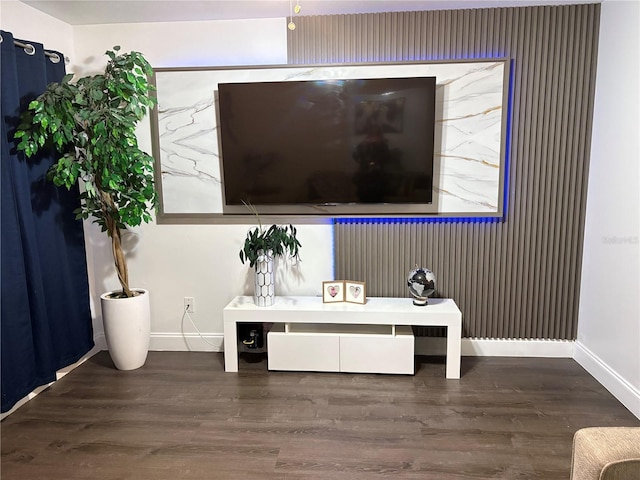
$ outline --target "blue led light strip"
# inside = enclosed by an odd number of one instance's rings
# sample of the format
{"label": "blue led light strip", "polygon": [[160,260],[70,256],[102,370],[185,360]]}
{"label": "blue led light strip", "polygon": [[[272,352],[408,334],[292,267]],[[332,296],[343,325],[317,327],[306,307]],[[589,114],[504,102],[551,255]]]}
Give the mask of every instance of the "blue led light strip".
{"label": "blue led light strip", "polygon": [[334,224],[409,224],[413,223],[420,224],[426,223],[441,224],[468,223],[501,223],[504,217],[423,217],[379,218],[363,217],[361,218],[333,218]]}

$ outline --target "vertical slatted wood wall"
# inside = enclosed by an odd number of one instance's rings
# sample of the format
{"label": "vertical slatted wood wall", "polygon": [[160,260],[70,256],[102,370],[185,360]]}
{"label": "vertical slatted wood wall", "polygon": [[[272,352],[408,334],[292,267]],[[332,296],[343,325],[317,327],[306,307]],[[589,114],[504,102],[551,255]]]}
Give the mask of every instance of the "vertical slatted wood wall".
{"label": "vertical slatted wood wall", "polygon": [[289,62],[295,64],[458,59],[498,57],[512,58],[511,115],[506,193],[506,213],[503,221],[481,221],[470,219],[400,220],[383,223],[371,220],[335,222],[335,277],[367,282],[367,296],[409,296],[405,285],[407,272],[415,263],[432,269],[437,276],[437,296],[454,298],[463,312],[463,335],[467,337],[502,338],[576,339],[580,278],[600,8],[598,4],[561,6],[528,7],[297,17],[296,30],[288,34]]}

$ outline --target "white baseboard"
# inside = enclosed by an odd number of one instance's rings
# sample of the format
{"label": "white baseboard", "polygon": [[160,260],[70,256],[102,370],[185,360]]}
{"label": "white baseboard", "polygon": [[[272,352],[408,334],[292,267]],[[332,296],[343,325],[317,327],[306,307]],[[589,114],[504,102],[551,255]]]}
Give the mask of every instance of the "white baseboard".
{"label": "white baseboard", "polygon": [[[489,339],[463,338],[461,347],[463,356],[496,356],[521,357],[572,358],[574,353],[574,341],[556,340]],[[177,334],[173,333],[151,333],[150,351],[186,351],[223,352],[223,333],[218,334],[208,333],[201,336],[196,333]],[[416,355],[446,355],[446,339],[433,337],[416,337]]]}
{"label": "white baseboard", "polygon": [[152,333],[150,343],[150,351],[184,351],[207,352],[223,352],[224,337],[222,333],[218,334],[212,334],[208,333],[201,336],[196,333],[174,334],[176,333]]}
{"label": "white baseboard", "polygon": [[[461,342],[461,356],[484,356],[507,357],[532,357],[555,358],[573,358],[574,352],[574,342],[569,340],[508,339],[495,339],[463,338]],[[446,355],[446,338],[440,337],[416,337],[416,355]]]}
{"label": "white baseboard", "polygon": [[[223,352],[223,334],[214,334],[208,333],[201,336],[196,333],[161,333],[151,333],[150,344],[149,351],[180,351],[184,352],[188,351],[201,352]],[[105,338],[103,333],[97,335],[94,339],[96,346],[101,350],[108,350]]]}
{"label": "white baseboard", "polygon": [[581,343],[576,340],[574,359],[579,364],[640,420],[640,390],[632,385],[596,355]]}
{"label": "white baseboard", "polygon": [[95,348],[97,348],[101,351],[106,350],[108,350],[105,337],[103,332],[94,336],[94,340]]}
{"label": "white baseboard", "polygon": [[[0,415],[0,420],[12,414],[22,406],[34,398],[40,393],[55,383],[55,381],[38,387],[16,403],[12,409]],[[59,380],[90,358],[102,350],[103,349],[95,345],[91,350],[75,363],[61,369],[56,372],[56,381]]]}

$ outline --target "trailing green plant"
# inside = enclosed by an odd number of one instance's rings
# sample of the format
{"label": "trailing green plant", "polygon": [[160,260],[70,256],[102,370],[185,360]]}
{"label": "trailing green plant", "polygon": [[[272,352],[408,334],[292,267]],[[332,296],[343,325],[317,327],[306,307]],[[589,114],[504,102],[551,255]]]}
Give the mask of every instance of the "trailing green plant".
{"label": "trailing green plant", "polygon": [[80,78],[72,83],[73,74],[66,75],[61,82],[49,84],[44,93],[31,102],[21,117],[21,122],[13,137],[19,142],[17,148],[31,158],[41,150],[53,147],[62,155],[49,171],[48,178],[58,186],[64,186],[69,189],[77,183],[81,184],[80,207],[74,211],[77,219],[92,218],[111,239],[115,266],[124,296],[130,297],[134,295],[129,286],[127,266],[121,243],[121,230],[151,221],[151,214],[157,203],[153,172],[153,158],[139,148],[135,131],[136,125],[156,103],[149,79],[153,72],[152,67],[140,52],[118,53],[120,47],[116,46],[104,53],[109,57],[104,73]]}
{"label": "trailing green plant", "polygon": [[246,204],[252,211],[257,219],[259,226],[249,230],[246,237],[242,248],[239,253],[240,259],[243,264],[248,261],[251,268],[255,266],[260,256],[264,254],[275,256],[283,256],[288,252],[295,260],[300,260],[299,251],[301,244],[297,238],[297,229],[292,225],[284,226],[272,225],[266,229],[263,227],[258,213],[253,206]]}

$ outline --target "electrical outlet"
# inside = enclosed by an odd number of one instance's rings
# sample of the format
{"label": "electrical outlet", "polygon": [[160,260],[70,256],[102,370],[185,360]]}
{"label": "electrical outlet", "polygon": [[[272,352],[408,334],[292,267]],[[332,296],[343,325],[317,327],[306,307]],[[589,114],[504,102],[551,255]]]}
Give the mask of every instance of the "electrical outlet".
{"label": "electrical outlet", "polygon": [[185,309],[187,313],[194,313],[195,311],[195,302],[194,297],[184,297],[184,309]]}

